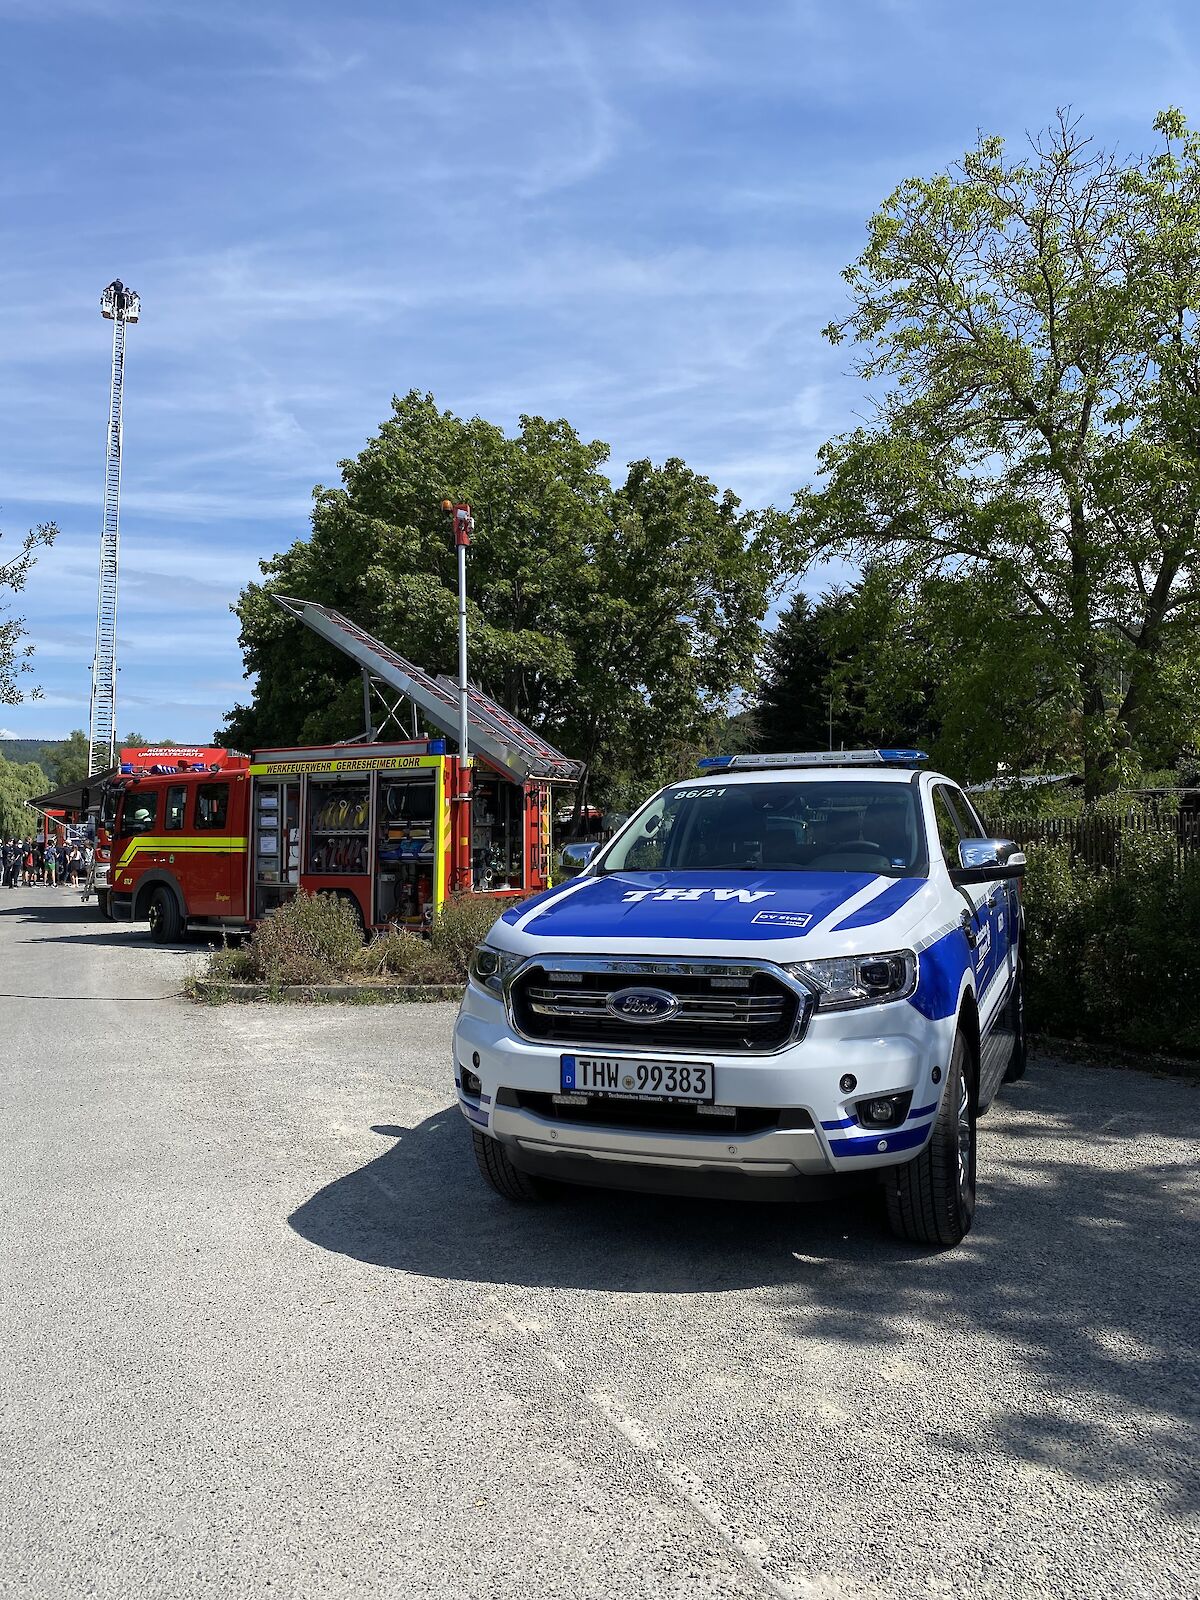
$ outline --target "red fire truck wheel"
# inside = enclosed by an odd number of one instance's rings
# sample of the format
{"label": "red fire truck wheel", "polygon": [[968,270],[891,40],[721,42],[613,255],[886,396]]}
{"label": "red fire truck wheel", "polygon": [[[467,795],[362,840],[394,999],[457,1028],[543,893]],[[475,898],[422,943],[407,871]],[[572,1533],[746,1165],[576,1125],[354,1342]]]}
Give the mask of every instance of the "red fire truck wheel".
{"label": "red fire truck wheel", "polygon": [[160,886],[154,890],[149,907],[149,935],[155,942],[170,943],[179,940],[183,930],[183,920],[174,892],[164,886]]}

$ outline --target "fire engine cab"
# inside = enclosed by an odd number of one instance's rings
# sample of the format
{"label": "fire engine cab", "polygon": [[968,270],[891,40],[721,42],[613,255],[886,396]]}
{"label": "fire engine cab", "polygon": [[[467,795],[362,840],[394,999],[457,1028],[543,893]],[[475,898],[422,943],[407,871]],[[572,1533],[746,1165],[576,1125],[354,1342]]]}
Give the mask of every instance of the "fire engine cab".
{"label": "fire engine cab", "polygon": [[[114,773],[99,780],[100,796],[98,805],[92,810],[90,826],[94,840],[94,857],[87,892],[94,892],[101,916],[112,916],[109,884],[114,829],[125,779],[137,774],[147,777],[172,774],[205,773],[221,770],[227,766],[245,765],[245,757],[237,752],[211,746],[160,745],[122,748],[119,753],[119,764]],[[80,795],[80,813],[87,813],[86,788]]]}
{"label": "fire engine cab", "polygon": [[[365,741],[325,746],[260,749],[248,757],[225,751],[205,770],[174,771],[169,763],[113,776],[103,805],[110,835],[109,907],[116,918],[147,922],[155,940],[172,941],[187,927],[245,928],[300,891],[333,893],[350,901],[364,930],[398,925],[420,930],[456,888],[495,894],[538,891],[551,883],[553,785],[577,781],[580,768],[487,697],[472,689],[469,706],[472,765],[467,772],[445,737],[427,734],[385,742],[371,726]],[[384,692],[388,721],[399,727],[400,705],[411,707],[412,721],[453,732],[459,711],[452,685],[429,676],[331,610],[291,599],[283,607],[356,660],[363,671],[364,707],[371,722],[372,696]],[[469,787],[469,809],[460,805]]]}

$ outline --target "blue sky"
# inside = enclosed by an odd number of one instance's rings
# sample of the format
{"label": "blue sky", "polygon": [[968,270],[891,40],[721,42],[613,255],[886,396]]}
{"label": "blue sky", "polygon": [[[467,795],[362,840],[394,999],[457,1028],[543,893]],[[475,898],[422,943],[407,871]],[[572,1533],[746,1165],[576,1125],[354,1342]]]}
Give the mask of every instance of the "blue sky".
{"label": "blue sky", "polygon": [[616,474],[633,457],[679,455],[751,504],[787,503],[825,438],[852,424],[864,401],[846,352],[824,344],[819,329],[846,305],[839,270],[860,251],[867,215],[901,178],[945,166],[983,130],[1019,140],[1069,102],[1099,139],[1130,151],[1147,147],[1154,110],[1172,102],[1199,117],[1200,24],[1192,5],[1160,3],[950,4],[908,0],[526,3],[515,0],[315,4],[174,0],[0,0],[0,273],[5,311],[0,349],[0,524],[11,537],[36,520],[57,520],[63,536],[41,563],[21,602],[37,646],[42,702],[0,709],[0,730],[52,737],[86,724],[110,347],[97,296],[118,275],[142,294],[143,320],[128,336],[118,722],[155,738],[206,739],[245,684],[229,604],[258,561],[305,533],[312,485],[331,482],[407,388],[431,389],[442,406],[512,426],[521,412],[567,417],[584,435],[609,441]]}

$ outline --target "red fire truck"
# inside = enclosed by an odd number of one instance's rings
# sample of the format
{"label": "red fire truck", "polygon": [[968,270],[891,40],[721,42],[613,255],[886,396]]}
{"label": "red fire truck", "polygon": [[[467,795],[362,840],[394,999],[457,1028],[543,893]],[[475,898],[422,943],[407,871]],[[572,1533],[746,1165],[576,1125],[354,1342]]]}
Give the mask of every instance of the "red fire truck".
{"label": "red fire truck", "polygon": [[[112,819],[110,906],[114,917],[148,922],[152,938],[170,942],[187,927],[245,928],[298,891],[332,892],[351,902],[364,929],[396,925],[419,929],[427,924],[452,890],[450,801],[458,782],[458,762],[439,739],[386,744],[260,750],[238,768],[180,773],[134,773],[111,779],[107,793]],[[474,771],[473,802],[477,892],[535,891],[551,882],[551,785],[538,779],[518,783],[480,762]]]}
{"label": "red fire truck", "polygon": [[[110,780],[104,814],[111,817],[110,908],[115,917],[148,921],[156,939],[174,939],[185,926],[247,927],[298,891],[335,893],[351,901],[364,929],[394,925],[423,928],[455,888],[487,893],[533,892],[551,883],[553,786],[577,782],[582,769],[479,690],[469,690],[470,767],[447,749],[447,737],[417,735],[420,722],[452,738],[458,730],[457,688],[446,679],[432,677],[328,607],[275,596],[279,606],[357,663],[362,673],[366,734],[361,740],[326,746],[257,750],[249,759],[228,754],[207,771],[163,770],[170,762],[124,772]],[[415,734],[386,743],[379,736],[390,725],[402,734],[408,712]],[[373,728],[373,697],[384,704],[381,727]]]}
{"label": "red fire truck", "polygon": [[92,809],[94,837],[94,858],[86,892],[95,892],[101,916],[112,915],[109,880],[113,832],[124,779],[135,774],[147,776],[209,772],[246,766],[248,760],[242,753],[212,746],[160,745],[139,747],[125,747],[120,750],[117,772],[112,778],[101,779],[98,805],[91,809],[84,798],[81,809],[84,817]]}

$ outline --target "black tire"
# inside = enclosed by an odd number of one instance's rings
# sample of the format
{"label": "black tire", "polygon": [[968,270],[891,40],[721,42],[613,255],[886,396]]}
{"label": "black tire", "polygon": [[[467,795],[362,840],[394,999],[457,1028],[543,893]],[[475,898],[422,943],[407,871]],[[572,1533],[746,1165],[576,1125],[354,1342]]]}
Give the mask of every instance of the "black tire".
{"label": "black tire", "polygon": [[942,1101],[929,1143],[915,1160],[885,1172],[884,1182],[888,1219],[893,1234],[912,1243],[943,1248],[958,1245],[970,1229],[975,1211],[976,1097],[970,1076],[967,1041],[960,1029],[956,1035]]}
{"label": "black tire", "polygon": [[107,920],[111,920],[112,916],[109,890],[98,890],[96,895],[97,911],[100,917]]}
{"label": "black tire", "polygon": [[1028,1049],[1025,1015],[1025,972],[1023,959],[1018,958],[1014,988],[1009,1003],[1009,1022],[1014,1034],[1014,1043],[1003,1081],[1007,1083],[1017,1081],[1026,1076]]}
{"label": "black tire", "polygon": [[503,1145],[498,1141],[472,1129],[472,1137],[476,1161],[482,1175],[496,1192],[507,1200],[517,1203],[534,1203],[546,1199],[546,1187],[540,1179],[520,1171],[511,1161]]}
{"label": "black tire", "polygon": [[158,886],[152,893],[148,913],[150,938],[159,943],[171,943],[179,940],[183,931],[183,918],[174,892],[165,886]]}

